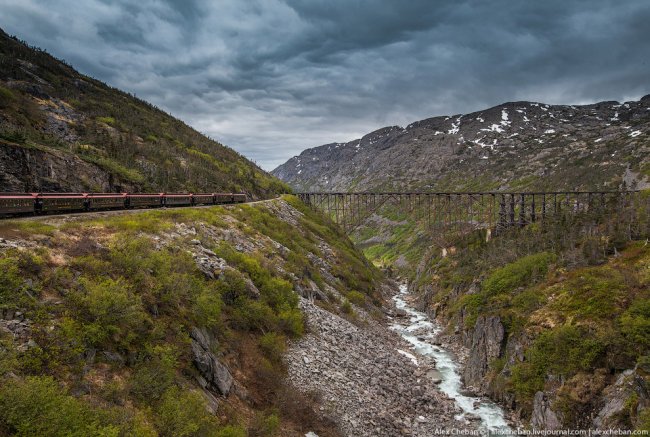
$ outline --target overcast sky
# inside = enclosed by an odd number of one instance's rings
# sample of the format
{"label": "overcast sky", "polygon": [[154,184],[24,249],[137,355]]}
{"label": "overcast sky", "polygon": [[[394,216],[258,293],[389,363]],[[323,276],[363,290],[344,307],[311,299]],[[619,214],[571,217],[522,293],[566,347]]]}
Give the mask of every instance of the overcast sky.
{"label": "overcast sky", "polygon": [[78,70],[150,101],[212,137],[232,147],[269,170],[306,148],[332,142],[346,142],[385,125],[402,125],[431,116],[471,112],[509,101],[522,100],[574,104],[606,100],[632,100],[650,93],[650,0],[196,0],[0,0],[0,28],[71,63]]}

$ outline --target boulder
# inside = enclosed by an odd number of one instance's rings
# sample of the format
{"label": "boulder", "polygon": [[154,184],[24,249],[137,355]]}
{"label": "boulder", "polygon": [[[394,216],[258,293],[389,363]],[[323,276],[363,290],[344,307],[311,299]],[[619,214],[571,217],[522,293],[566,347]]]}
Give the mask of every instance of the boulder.
{"label": "boulder", "polygon": [[562,427],[561,421],[556,413],[551,408],[551,401],[548,395],[543,392],[539,391],[534,395],[533,406],[533,410],[531,420],[531,426],[536,429],[554,430],[561,429]]}
{"label": "boulder", "polygon": [[198,268],[203,272],[206,277],[210,279],[215,279],[225,269],[227,265],[225,260],[216,256],[213,252],[207,252],[207,250],[201,252],[194,255],[194,259]]}
{"label": "boulder", "polygon": [[245,283],[247,295],[251,298],[254,299],[259,299],[260,295],[260,293],[259,289],[258,289],[250,278],[246,276],[242,276]]}
{"label": "boulder", "polygon": [[216,355],[211,351],[217,342],[207,330],[194,327],[191,332],[191,346],[193,357],[193,362],[200,374],[198,381],[201,386],[209,390],[216,391],[224,396],[229,394],[233,386],[234,380],[227,367],[219,361]]}

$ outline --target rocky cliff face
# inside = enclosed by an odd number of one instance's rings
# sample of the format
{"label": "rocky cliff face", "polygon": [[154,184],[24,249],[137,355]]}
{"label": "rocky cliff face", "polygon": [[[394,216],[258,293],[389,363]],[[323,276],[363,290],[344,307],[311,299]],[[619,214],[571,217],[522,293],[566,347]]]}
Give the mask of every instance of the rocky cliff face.
{"label": "rocky cliff face", "polygon": [[488,317],[479,317],[473,330],[464,343],[470,352],[464,371],[463,378],[466,384],[472,387],[484,388],[484,379],[489,369],[489,364],[502,355],[505,338],[505,329],[499,317],[495,316]]}
{"label": "rocky cliff face", "polygon": [[617,188],[625,182],[627,187],[650,187],[650,94],[639,101],[625,102],[604,102],[581,106],[565,106],[528,102],[506,103],[480,112],[429,118],[404,127],[395,126],[383,128],[354,141],[330,144],[306,150],[277,168],[272,173],[299,191],[430,190],[466,190],[470,191],[508,189],[574,189],[598,187]]}
{"label": "rocky cliff face", "polygon": [[29,148],[5,141],[0,139],[0,183],[1,191],[12,192],[84,192],[90,188],[98,192],[116,192],[137,190],[137,186],[109,172],[96,165],[83,160],[71,153],[61,150],[42,148]]}

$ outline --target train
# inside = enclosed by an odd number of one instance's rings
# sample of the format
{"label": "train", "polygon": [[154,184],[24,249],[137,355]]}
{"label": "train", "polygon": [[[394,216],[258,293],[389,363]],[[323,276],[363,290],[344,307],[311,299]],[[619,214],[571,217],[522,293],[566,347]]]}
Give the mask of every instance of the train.
{"label": "train", "polygon": [[228,204],[243,203],[247,201],[246,193],[0,193],[0,217],[80,212],[142,208],[169,207]]}

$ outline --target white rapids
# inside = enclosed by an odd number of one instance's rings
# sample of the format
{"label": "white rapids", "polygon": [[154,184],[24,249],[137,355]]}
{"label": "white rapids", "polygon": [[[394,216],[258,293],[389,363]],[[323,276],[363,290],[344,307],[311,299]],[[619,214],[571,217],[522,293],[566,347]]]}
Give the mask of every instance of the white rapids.
{"label": "white rapids", "polygon": [[[462,422],[467,421],[465,415],[470,414],[481,419],[481,429],[489,432],[491,436],[512,435],[512,432],[505,419],[503,411],[497,404],[485,398],[470,396],[463,394],[463,389],[457,363],[455,362],[452,354],[443,348],[432,343],[437,335],[442,330],[439,326],[431,321],[426,314],[420,312],[409,306],[402,296],[407,294],[407,286],[403,284],[400,288],[400,293],[393,297],[397,308],[405,311],[410,317],[407,324],[403,324],[398,321],[389,327],[400,334],[405,340],[411,344],[416,355],[432,357],[435,361],[435,366],[440,376],[441,381],[439,385],[440,390],[454,400],[459,405],[463,412],[455,417]],[[405,354],[405,350],[399,352]]]}

